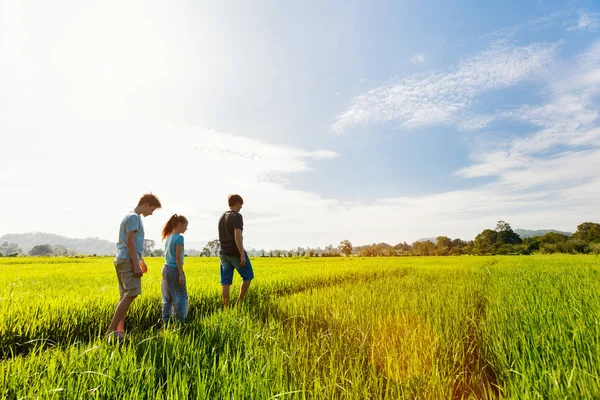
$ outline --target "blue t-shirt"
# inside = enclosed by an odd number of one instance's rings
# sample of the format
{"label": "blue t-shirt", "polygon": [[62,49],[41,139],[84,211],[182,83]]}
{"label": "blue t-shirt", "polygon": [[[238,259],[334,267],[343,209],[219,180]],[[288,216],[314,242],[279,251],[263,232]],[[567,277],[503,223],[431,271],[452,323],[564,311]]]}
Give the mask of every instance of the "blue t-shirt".
{"label": "blue t-shirt", "polygon": [[119,231],[119,238],[117,246],[118,249],[116,258],[130,259],[126,244],[127,233],[133,231],[137,231],[135,237],[135,246],[138,258],[141,258],[144,250],[144,229],[141,216],[132,211],[131,211],[122,220]]}
{"label": "blue t-shirt", "polygon": [[181,256],[182,266],[184,261],[183,257],[184,255],[184,238],[181,234],[177,233],[173,233],[167,238],[165,246],[165,253],[166,265],[172,267],[177,268],[176,257],[176,246],[181,244],[182,248]]}

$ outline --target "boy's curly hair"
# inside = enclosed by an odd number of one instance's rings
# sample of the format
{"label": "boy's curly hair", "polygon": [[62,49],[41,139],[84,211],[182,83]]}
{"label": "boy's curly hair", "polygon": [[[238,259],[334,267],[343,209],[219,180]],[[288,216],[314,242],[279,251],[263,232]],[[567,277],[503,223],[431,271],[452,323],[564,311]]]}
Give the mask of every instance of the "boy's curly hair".
{"label": "boy's curly hair", "polygon": [[160,208],[162,207],[161,203],[157,196],[151,193],[148,193],[143,195],[140,199],[138,203],[138,207],[144,204],[148,204],[153,207]]}

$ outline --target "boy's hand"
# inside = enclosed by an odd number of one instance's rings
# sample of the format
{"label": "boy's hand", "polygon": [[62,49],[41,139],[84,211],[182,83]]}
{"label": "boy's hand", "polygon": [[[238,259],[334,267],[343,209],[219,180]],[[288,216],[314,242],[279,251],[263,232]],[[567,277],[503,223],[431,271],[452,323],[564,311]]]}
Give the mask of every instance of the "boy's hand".
{"label": "boy's hand", "polygon": [[245,253],[241,255],[241,257],[239,265],[240,266],[242,267],[246,265],[246,260]]}
{"label": "boy's hand", "polygon": [[139,261],[140,268],[142,272],[142,273],[146,273],[148,270],[147,266],[143,258],[142,257]]}
{"label": "boy's hand", "polygon": [[143,273],[139,265],[134,265],[133,270],[134,276],[137,277],[142,277]]}
{"label": "boy's hand", "polygon": [[179,272],[179,276],[178,283],[180,286],[184,284],[185,276],[183,272]]}

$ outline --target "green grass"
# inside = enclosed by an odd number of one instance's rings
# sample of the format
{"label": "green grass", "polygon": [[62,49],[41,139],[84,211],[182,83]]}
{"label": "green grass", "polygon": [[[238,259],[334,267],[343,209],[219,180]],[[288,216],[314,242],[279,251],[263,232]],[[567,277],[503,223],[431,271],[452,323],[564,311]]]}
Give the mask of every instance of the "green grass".
{"label": "green grass", "polygon": [[[150,271],[143,279],[143,294],[133,304],[126,323],[128,339],[120,345],[108,344],[102,337],[118,301],[118,289],[111,258],[0,258],[0,398],[124,398],[297,399],[434,398],[599,398],[600,376],[600,261],[594,256],[555,256],[519,257],[467,257],[295,259],[253,259],[256,277],[243,308],[221,310],[218,259],[187,258],[185,266],[190,296],[190,312],[187,325],[159,329],[161,259],[147,259]],[[231,293],[236,293],[240,278],[236,275]]]}

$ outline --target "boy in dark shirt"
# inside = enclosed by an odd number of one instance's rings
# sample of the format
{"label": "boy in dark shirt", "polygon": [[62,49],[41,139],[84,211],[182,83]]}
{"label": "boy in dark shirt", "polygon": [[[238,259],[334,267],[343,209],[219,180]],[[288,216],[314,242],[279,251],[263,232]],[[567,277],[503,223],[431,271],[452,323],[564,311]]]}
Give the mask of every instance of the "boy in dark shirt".
{"label": "boy in dark shirt", "polygon": [[238,296],[238,304],[242,303],[247,291],[254,276],[253,270],[248,256],[243,247],[243,239],[242,235],[243,227],[243,220],[242,216],[239,212],[243,205],[243,200],[241,196],[236,194],[228,196],[228,201],[230,210],[223,213],[218,223],[219,239],[221,247],[220,256],[220,272],[222,291],[222,297],[225,308],[229,308],[230,298],[230,288],[233,278],[233,271],[237,270],[243,281]]}

